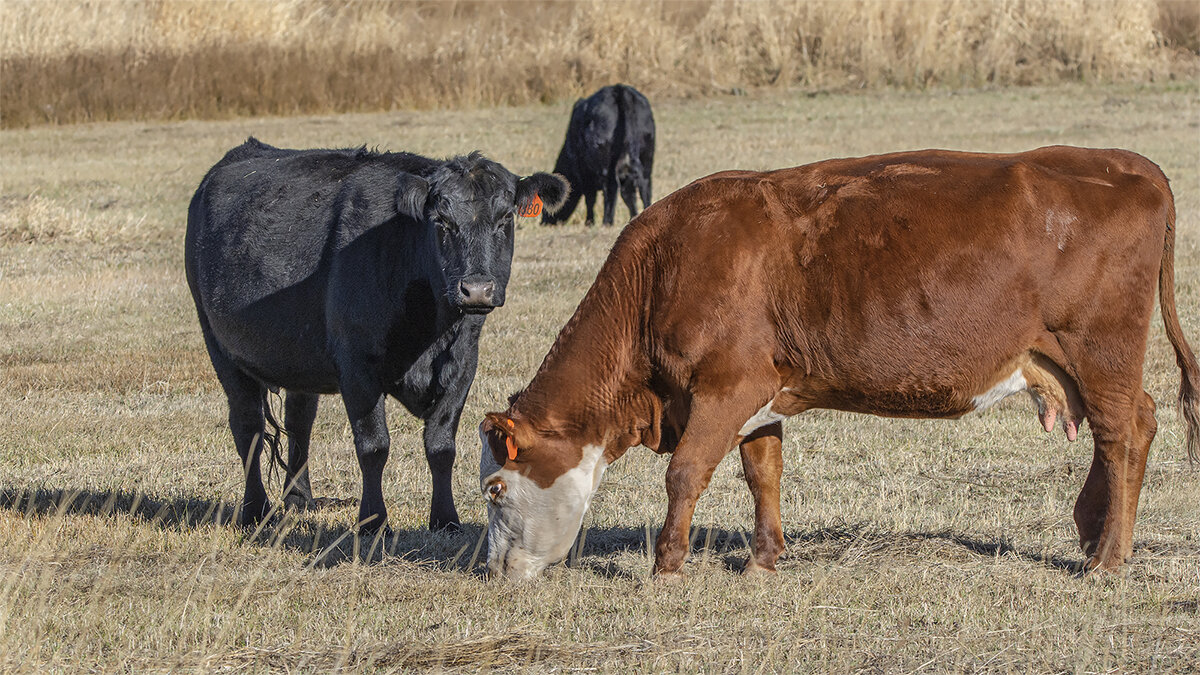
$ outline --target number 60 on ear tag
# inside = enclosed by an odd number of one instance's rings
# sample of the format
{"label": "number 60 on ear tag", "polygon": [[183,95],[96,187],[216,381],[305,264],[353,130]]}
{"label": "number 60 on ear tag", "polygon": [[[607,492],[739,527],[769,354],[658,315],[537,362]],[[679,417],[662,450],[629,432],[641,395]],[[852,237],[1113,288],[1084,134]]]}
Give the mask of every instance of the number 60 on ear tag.
{"label": "number 60 on ear tag", "polygon": [[522,217],[535,217],[541,214],[543,203],[539,195],[535,195],[532,201],[526,206],[518,210],[518,214]]}

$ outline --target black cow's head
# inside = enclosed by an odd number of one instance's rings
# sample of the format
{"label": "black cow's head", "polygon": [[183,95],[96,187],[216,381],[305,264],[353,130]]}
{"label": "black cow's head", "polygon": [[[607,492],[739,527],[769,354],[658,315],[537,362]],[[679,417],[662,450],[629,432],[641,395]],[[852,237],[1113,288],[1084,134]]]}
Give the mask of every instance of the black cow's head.
{"label": "black cow's head", "polygon": [[562,177],[544,172],[521,178],[475,151],[468,156],[451,159],[427,178],[404,175],[397,196],[397,207],[400,212],[424,223],[432,229],[437,259],[434,266],[441,271],[441,292],[451,306],[470,313],[486,313],[503,304],[513,255],[515,217],[518,210],[525,210],[539,197],[547,208],[558,208],[566,197],[568,185]]}
{"label": "black cow's head", "polygon": [[625,152],[619,159],[615,167],[615,171],[621,196],[626,204],[633,204],[639,187],[646,181],[644,169],[640,161],[636,156]]}

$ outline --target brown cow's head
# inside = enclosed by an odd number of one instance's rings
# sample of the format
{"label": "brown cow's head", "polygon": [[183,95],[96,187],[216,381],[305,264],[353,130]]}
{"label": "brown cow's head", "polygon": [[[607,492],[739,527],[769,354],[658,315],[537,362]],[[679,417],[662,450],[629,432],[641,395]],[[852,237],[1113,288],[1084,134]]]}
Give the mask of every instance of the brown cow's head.
{"label": "brown cow's head", "polygon": [[553,432],[539,431],[518,415],[489,413],[479,429],[482,446],[480,469],[481,488],[488,505],[488,572],[514,579],[530,579],[549,565],[566,557],[574,541],[590,502],[610,461],[603,443],[580,443]]}

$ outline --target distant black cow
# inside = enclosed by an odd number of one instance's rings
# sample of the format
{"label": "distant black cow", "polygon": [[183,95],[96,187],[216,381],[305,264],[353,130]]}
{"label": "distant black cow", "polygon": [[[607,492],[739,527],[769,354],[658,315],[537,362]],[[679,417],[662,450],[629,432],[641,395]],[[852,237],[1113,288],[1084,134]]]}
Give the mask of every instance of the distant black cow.
{"label": "distant black cow", "polygon": [[603,189],[604,203],[603,224],[612,226],[618,190],[629,209],[631,218],[637,215],[636,192],[640,193],[644,209],[651,203],[651,179],[655,142],[655,126],[649,103],[640,92],[626,85],[613,85],[601,89],[588,98],[578,100],[574,106],[564,142],[555,166],[555,172],[566,177],[572,187],[570,197],[560,210],[546,209],[543,216],[543,224],[555,224],[568,219],[575,209],[581,196],[585,199],[588,225],[594,224],[595,192]]}
{"label": "distant black cow", "polygon": [[450,485],[459,415],[476,370],[479,335],[487,312],[503,304],[513,252],[514,209],[526,207],[539,195],[548,205],[559,206],[568,190],[562,179],[542,172],[522,179],[477,153],[442,161],[405,153],[378,153],[365,150],[284,150],[251,139],[232,150],[207,173],[190,203],[185,248],[186,273],[211,361],[228,398],[230,426],[246,475],[241,524],[254,525],[270,510],[258,463],[262,451],[267,390],[286,388],[284,427],[289,438],[285,503],[305,506],[313,503],[306,467],[310,435],[320,394],[341,393],[350,421],[364,484],[358,522],[371,531],[387,523],[380,478],[390,449],[384,401],[390,394],[425,422],[424,445],[433,480],[430,526],[436,529],[459,524]]}

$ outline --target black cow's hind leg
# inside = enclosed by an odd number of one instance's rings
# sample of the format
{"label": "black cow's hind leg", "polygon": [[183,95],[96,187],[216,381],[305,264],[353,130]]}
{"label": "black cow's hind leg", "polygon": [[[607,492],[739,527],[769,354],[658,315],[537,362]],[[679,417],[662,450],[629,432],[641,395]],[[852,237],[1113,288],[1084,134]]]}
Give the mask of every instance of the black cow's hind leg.
{"label": "black cow's hind leg", "polygon": [[651,178],[647,176],[640,181],[638,186],[644,209],[649,207],[652,201],[651,192]]}
{"label": "black cow's hind leg", "polygon": [[245,481],[245,485],[239,521],[242,526],[253,527],[260,523],[270,509],[270,503],[263,485],[260,467],[260,459],[263,448],[264,416],[262,405],[264,387],[260,382],[231,366],[227,368],[217,367],[218,376],[227,394],[229,406],[229,424],[242,465]]}
{"label": "black cow's hind leg", "polygon": [[615,171],[610,171],[608,175],[605,179],[603,190],[604,207],[602,224],[608,226],[614,225],[615,206],[619,188]]}
{"label": "black cow's hind leg", "polygon": [[594,215],[596,199],[595,191],[589,190],[584,193],[586,212],[585,226],[594,226]]}
{"label": "black cow's hind leg", "polygon": [[303,509],[311,508],[315,505],[309,479],[308,462],[311,433],[317,410],[319,399],[318,395],[288,391],[285,400],[285,416],[284,423],[288,438],[287,476],[283,497],[286,506]]}

